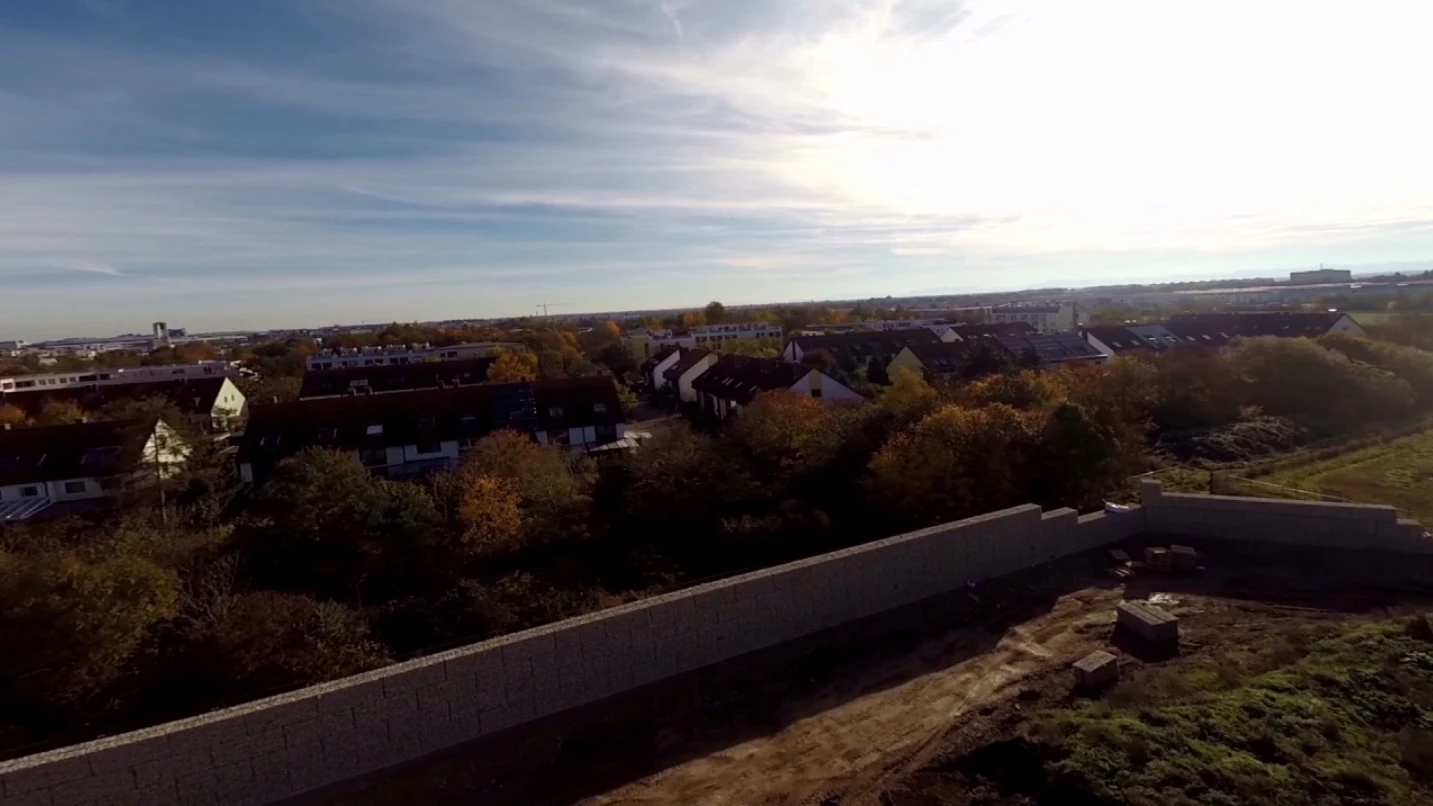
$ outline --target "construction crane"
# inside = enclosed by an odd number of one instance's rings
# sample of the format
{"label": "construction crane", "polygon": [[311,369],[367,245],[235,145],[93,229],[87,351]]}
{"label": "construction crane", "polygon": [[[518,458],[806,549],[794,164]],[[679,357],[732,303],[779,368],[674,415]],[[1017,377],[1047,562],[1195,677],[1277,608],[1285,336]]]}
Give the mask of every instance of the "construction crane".
{"label": "construction crane", "polygon": [[573,303],[536,303],[536,309],[540,310],[545,321],[549,316],[548,309],[552,307],[570,307]]}

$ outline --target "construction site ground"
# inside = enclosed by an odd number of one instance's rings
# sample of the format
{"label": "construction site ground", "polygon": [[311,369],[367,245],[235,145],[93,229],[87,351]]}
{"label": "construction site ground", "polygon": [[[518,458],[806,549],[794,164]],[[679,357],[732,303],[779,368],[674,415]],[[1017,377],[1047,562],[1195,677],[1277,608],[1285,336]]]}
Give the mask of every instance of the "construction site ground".
{"label": "construction site ground", "polygon": [[[1070,664],[1097,648],[1118,654],[1122,677],[1137,675],[1148,664],[1178,664],[1256,649],[1271,636],[1295,626],[1412,612],[1433,602],[1428,563],[1376,557],[1296,552],[1255,556],[1206,545],[1201,571],[1178,575],[1143,571],[1122,579],[1111,574],[1106,554],[1077,557],[895,611],[493,736],[295,800],[303,804],[622,804],[801,804],[805,806],[916,806],[1033,803],[1002,788],[1019,764],[999,751],[1033,712],[1069,703],[1073,696]],[[1173,658],[1144,658],[1137,644],[1114,639],[1115,607],[1123,598],[1153,598],[1181,618],[1181,651]]]}

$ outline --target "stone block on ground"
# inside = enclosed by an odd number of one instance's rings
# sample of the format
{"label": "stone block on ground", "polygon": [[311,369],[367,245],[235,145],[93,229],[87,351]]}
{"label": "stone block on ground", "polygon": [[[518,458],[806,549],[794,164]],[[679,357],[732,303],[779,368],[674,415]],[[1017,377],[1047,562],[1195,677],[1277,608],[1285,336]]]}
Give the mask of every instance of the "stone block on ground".
{"label": "stone block on ground", "polygon": [[1193,570],[1197,568],[1198,562],[1198,555],[1196,550],[1190,546],[1178,545],[1171,545],[1169,551],[1172,556],[1174,568],[1181,570]]}
{"label": "stone block on ground", "polygon": [[1178,621],[1176,617],[1159,607],[1143,601],[1124,601],[1118,605],[1118,625],[1129,630],[1144,640],[1153,643],[1177,643],[1179,636]]}
{"label": "stone block on ground", "polygon": [[1097,690],[1117,681],[1119,677],[1119,668],[1116,656],[1103,650],[1096,650],[1073,664],[1075,683],[1078,688],[1089,690]]}

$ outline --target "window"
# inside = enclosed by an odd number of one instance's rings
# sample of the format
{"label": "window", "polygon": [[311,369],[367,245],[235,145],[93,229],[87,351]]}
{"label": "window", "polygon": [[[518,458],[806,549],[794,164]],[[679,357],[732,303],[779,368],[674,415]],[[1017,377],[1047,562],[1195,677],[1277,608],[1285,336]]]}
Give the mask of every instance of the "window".
{"label": "window", "polygon": [[560,407],[551,407],[548,412],[550,417],[557,418],[563,417],[563,409]]}
{"label": "window", "polygon": [[417,452],[423,454],[431,454],[440,453],[442,450],[441,442],[437,440],[422,440],[417,443],[416,448]]}
{"label": "window", "polygon": [[818,388],[811,389],[811,397],[818,399],[822,397],[822,390]]}
{"label": "window", "polygon": [[24,498],[31,498],[39,496],[39,488],[35,486],[26,486],[21,489],[21,496]]}
{"label": "window", "polygon": [[478,427],[479,419],[476,415],[463,415],[460,419],[460,425],[465,430],[474,430]]}
{"label": "window", "polygon": [[335,439],[338,431],[337,427],[329,426],[318,428],[318,439],[322,441],[327,441]]}
{"label": "window", "polygon": [[436,429],[436,418],[430,416],[421,418],[418,421],[418,426],[421,431],[432,431]]}
{"label": "window", "polygon": [[281,439],[281,435],[277,434],[269,434],[261,437],[260,442],[261,447],[274,447],[280,444]]}
{"label": "window", "polygon": [[375,424],[367,426],[366,433],[367,436],[382,436],[384,432],[384,428],[382,424]]}
{"label": "window", "polygon": [[609,410],[605,403],[595,403],[593,406],[593,412],[598,414],[605,413]]}
{"label": "window", "polygon": [[64,485],[64,491],[68,494],[77,494],[87,492],[87,486],[85,481],[81,480],[79,481],[67,481]]}

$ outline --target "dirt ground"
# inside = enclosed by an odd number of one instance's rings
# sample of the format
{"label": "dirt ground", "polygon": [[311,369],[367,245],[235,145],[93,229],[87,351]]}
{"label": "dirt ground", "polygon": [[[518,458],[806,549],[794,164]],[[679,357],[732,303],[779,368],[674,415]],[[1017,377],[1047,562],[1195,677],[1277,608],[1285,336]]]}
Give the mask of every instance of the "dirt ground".
{"label": "dirt ground", "polygon": [[[1031,711],[1063,704],[1072,696],[1070,663],[1096,648],[1115,651],[1127,676],[1148,662],[1174,663],[1256,647],[1265,635],[1301,623],[1350,619],[1433,601],[1423,593],[1362,586],[1333,571],[1343,564],[1314,562],[1301,568],[1214,557],[1205,571],[1191,576],[1140,575],[1126,582],[1111,578],[1101,559],[1087,557],[1022,575],[939,602],[884,615],[844,634],[733,662],[715,670],[437,755],[298,802],[339,804],[462,803],[506,804],[577,803],[607,806],[671,804],[834,806],[952,806],[1004,803],[978,767],[982,750],[1013,736]],[[1126,644],[1112,644],[1115,605],[1122,599],[1156,595],[1181,619],[1181,655],[1169,660],[1140,659]]]}

